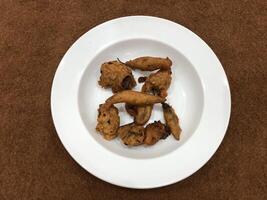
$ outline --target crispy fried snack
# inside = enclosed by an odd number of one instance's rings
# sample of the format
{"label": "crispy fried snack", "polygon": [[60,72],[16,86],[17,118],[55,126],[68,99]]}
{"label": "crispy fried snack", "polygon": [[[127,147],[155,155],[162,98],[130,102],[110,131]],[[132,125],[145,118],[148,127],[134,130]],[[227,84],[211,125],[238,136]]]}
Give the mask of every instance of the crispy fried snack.
{"label": "crispy fried snack", "polygon": [[151,115],[153,107],[153,105],[141,105],[143,106],[138,106],[137,109],[137,113],[134,117],[134,121],[136,124],[143,125],[148,121]]}
{"label": "crispy fried snack", "polygon": [[148,124],[145,129],[145,137],[144,144],[148,145],[152,145],[159,141],[161,139],[166,139],[164,138],[168,137],[169,133],[166,128],[164,124],[163,124],[159,121],[155,121],[155,122]]}
{"label": "crispy fried snack", "polygon": [[125,104],[126,111],[132,116],[134,117],[134,122],[139,125],[144,125],[149,119],[151,115],[153,107],[153,105],[141,105],[139,106],[135,105]]}
{"label": "crispy fried snack", "polygon": [[162,105],[164,116],[166,123],[167,127],[171,130],[170,131],[175,138],[175,139],[179,140],[180,138],[181,131],[182,131],[179,125],[179,120],[174,110],[171,106],[166,103],[162,103]]}
{"label": "crispy fried snack", "polygon": [[135,125],[134,123],[132,123],[119,127],[118,132],[118,134],[121,139],[125,145],[132,146],[137,146],[143,144],[144,138],[145,138],[144,127],[139,125]]}
{"label": "crispy fried snack", "polygon": [[118,113],[118,109],[114,106],[112,104],[112,106],[108,108],[103,104],[101,104],[99,105],[97,123],[96,130],[101,133],[106,140],[110,140],[115,138],[116,136],[117,138],[117,131],[119,127],[120,121],[120,119]]}
{"label": "crispy fried snack", "polygon": [[167,95],[167,91],[170,86],[171,82],[171,74],[172,74],[171,70],[160,70],[150,75],[149,76],[146,80],[144,86],[143,84],[142,91],[144,92],[151,93],[155,95],[157,95],[163,98],[165,98]]}
{"label": "crispy fried snack", "polygon": [[165,101],[165,99],[158,96],[147,94],[140,92],[128,90],[126,90],[115,94],[107,99],[105,104],[107,107],[117,103],[126,103],[132,105],[146,105],[158,103],[161,103]]}
{"label": "crispy fried snack", "polygon": [[116,61],[109,61],[111,62],[106,62],[102,64],[101,69],[101,74],[99,82],[98,80],[99,85],[105,88],[111,88],[114,94],[115,93],[123,90],[127,90],[131,89],[136,86],[136,82],[132,74],[132,73],[131,69],[124,64],[120,62]]}
{"label": "crispy fried snack", "polygon": [[[146,77],[145,83],[142,88],[142,92],[146,93],[150,93],[154,95],[160,96],[164,98],[167,96],[167,89],[169,88],[171,81],[171,70],[159,70],[158,72],[151,74],[147,79]],[[143,106],[135,106],[134,110],[134,112],[132,108],[131,112],[128,108],[128,111],[126,106],[126,109],[129,114],[129,110],[131,113],[130,115],[134,116],[134,120],[136,124],[143,125],[148,121],[151,115],[153,107],[153,105],[145,105]]]}
{"label": "crispy fried snack", "polygon": [[158,69],[162,69],[166,70],[171,68],[172,62],[167,56],[167,58],[151,57],[147,56],[145,57],[140,57],[133,60],[127,61],[125,64],[133,69],[138,69],[144,71],[152,71]]}

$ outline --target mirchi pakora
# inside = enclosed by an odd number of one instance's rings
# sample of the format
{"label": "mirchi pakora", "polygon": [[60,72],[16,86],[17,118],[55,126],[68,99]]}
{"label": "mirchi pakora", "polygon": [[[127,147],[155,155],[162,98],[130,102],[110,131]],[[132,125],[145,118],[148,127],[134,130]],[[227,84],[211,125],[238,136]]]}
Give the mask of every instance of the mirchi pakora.
{"label": "mirchi pakora", "polygon": [[143,126],[134,124],[135,123],[132,123],[119,127],[118,131],[118,135],[125,145],[130,146],[137,146],[143,144],[143,143],[145,136],[145,130]]}
{"label": "mirchi pakora", "polygon": [[148,121],[150,118],[152,112],[153,106],[154,105],[141,105],[143,106],[138,106],[137,108],[137,112],[135,113],[137,113],[134,117],[134,121],[136,124],[143,125],[148,122]]}
{"label": "mirchi pakora", "polygon": [[144,125],[149,119],[151,115],[153,107],[153,105],[139,105],[141,106],[135,105],[125,104],[125,108],[128,114],[129,114],[134,117],[134,122],[139,125]]}
{"label": "mirchi pakora", "polygon": [[106,62],[101,65],[100,73],[101,72],[100,80],[98,81],[99,85],[105,88],[111,88],[114,94],[115,93],[123,90],[127,90],[131,89],[136,86],[136,82],[134,78],[131,70],[129,67],[122,63],[117,61],[109,61],[111,62]]}
{"label": "mirchi pakora", "polygon": [[146,105],[158,103],[161,103],[165,101],[165,98],[161,98],[161,97],[148,94],[140,92],[128,90],[124,90],[126,91],[122,91],[115,94],[109,98],[107,99],[105,104],[108,106],[118,103],[126,103],[132,105]]}
{"label": "mirchi pakora", "polygon": [[[136,124],[143,125],[148,121],[151,115],[153,107],[153,104],[149,105],[138,105],[140,106],[134,105],[126,104],[126,110],[130,115],[134,117],[134,121]],[[143,92],[145,93],[146,92],[142,90],[142,92]],[[131,108],[133,109],[130,109]]]}
{"label": "mirchi pakora", "polygon": [[178,117],[175,112],[173,108],[168,104],[166,103],[162,103],[162,105],[165,121],[167,126],[170,130],[175,139],[179,140],[180,138],[181,131],[182,131],[179,125],[179,121]]}
{"label": "mirchi pakora", "polygon": [[166,70],[171,68],[172,64],[172,62],[168,57],[166,58],[154,57],[147,56],[143,57],[140,57],[136,58],[133,60],[127,61],[125,64],[131,68],[134,69],[138,69],[144,71],[153,71],[157,69],[161,69]]}
{"label": "mirchi pakora", "polygon": [[118,113],[118,109],[114,106],[113,105],[108,108],[103,104],[100,104],[98,111],[98,115],[97,122],[96,130],[101,133],[106,140],[110,140],[115,138],[116,136],[117,138],[117,131],[119,127],[120,121],[120,119]]}

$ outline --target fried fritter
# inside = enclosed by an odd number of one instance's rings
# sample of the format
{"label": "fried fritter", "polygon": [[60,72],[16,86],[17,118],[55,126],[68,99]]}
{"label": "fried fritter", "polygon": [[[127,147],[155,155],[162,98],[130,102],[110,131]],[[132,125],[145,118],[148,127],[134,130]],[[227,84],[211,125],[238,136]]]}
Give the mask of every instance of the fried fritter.
{"label": "fried fritter", "polygon": [[134,122],[139,125],[144,125],[149,119],[151,115],[153,107],[153,105],[139,105],[141,106],[135,105],[125,104],[125,106],[127,113],[134,117]]}
{"label": "fried fritter", "polygon": [[164,116],[166,123],[167,126],[170,130],[175,139],[179,140],[180,138],[181,131],[182,131],[179,125],[179,121],[178,117],[175,112],[173,108],[168,104],[166,103],[162,103],[162,105]]}
{"label": "fried fritter", "polygon": [[152,57],[147,56],[145,57],[140,57],[133,60],[127,61],[125,64],[133,69],[138,69],[144,71],[152,71],[158,69],[163,69],[165,70],[170,69],[171,65],[172,65],[172,61],[167,57],[168,58]]}
{"label": "fried fritter", "polygon": [[164,139],[169,135],[169,131],[168,133],[167,130],[164,124],[163,124],[159,121],[155,121],[155,122],[148,124],[145,129],[145,137],[144,144],[148,145],[152,145],[159,141],[160,139]]}
{"label": "fried fritter", "polygon": [[161,103],[165,101],[165,99],[158,96],[156,96],[140,92],[128,90],[126,90],[117,93],[107,99],[105,104],[108,106],[118,103],[126,103],[132,105],[146,105],[158,103]]}
{"label": "fried fritter", "polygon": [[102,64],[101,69],[101,74],[99,82],[98,80],[99,85],[105,88],[111,88],[114,94],[115,93],[123,90],[127,90],[131,89],[136,86],[136,82],[132,74],[132,72],[130,68],[124,64],[117,61],[109,61],[111,62],[106,62]]}
{"label": "fried fritter", "polygon": [[152,112],[153,106],[154,105],[141,105],[143,106],[138,106],[137,109],[137,113],[134,118],[134,121],[136,124],[143,125],[149,120]]}
{"label": "fried fritter", "polygon": [[[160,96],[164,98],[167,96],[167,89],[169,88],[171,81],[171,70],[159,70],[159,71],[153,74],[151,74],[147,79],[146,77],[145,83],[142,88],[142,92],[146,93],[150,93],[154,95]],[[151,115],[153,107],[153,104],[149,105],[147,105],[139,106],[135,107],[134,118],[135,123],[140,125],[144,125],[149,119]]]}
{"label": "fried fritter", "polygon": [[167,91],[170,86],[171,82],[171,74],[172,74],[171,70],[160,70],[150,75],[149,76],[146,80],[142,88],[142,91],[145,92],[160,96],[160,97],[165,98],[167,95]]}
{"label": "fried fritter", "polygon": [[125,145],[132,146],[137,146],[143,144],[144,138],[145,138],[144,127],[139,125],[133,124],[135,123],[132,123],[119,127],[118,132],[118,134],[121,139]]}
{"label": "fried fritter", "polygon": [[96,130],[101,133],[106,140],[110,140],[115,138],[116,136],[117,138],[117,131],[119,127],[120,121],[120,119],[118,113],[118,109],[114,106],[113,105],[107,108],[104,104],[101,104],[99,105],[97,123]]}

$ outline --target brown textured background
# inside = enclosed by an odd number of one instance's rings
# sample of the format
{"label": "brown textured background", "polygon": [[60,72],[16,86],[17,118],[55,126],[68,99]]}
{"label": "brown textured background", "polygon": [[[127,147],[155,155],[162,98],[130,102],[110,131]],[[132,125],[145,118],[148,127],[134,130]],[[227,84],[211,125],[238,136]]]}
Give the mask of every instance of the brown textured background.
{"label": "brown textured background", "polygon": [[[249,1],[166,1],[161,0],[149,1],[142,0],[130,1],[117,0],[105,1],[60,1],[0,0],[0,199],[122,199],[132,200],[141,199],[223,199],[267,199],[266,180],[267,167],[266,152],[267,89],[266,34],[266,14],[267,6],[265,0]],[[226,137],[216,154],[202,169],[184,181],[163,188],[148,190],[132,190],[111,185],[94,177],[81,168],[67,153],[58,139],[52,122],[50,110],[50,92],[53,76],[62,57],[71,44],[81,35],[93,27],[108,20],[122,16],[139,14],[157,16],[169,19],[186,26],[206,41],[221,60],[229,80],[232,94],[232,111],[230,123]]]}

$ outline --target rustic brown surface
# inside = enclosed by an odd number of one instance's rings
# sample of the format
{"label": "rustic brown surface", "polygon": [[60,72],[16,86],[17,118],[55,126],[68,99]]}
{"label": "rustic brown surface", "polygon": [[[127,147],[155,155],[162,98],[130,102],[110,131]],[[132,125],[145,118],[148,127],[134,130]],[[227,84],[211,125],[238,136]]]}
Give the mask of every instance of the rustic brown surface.
{"label": "rustic brown surface", "polygon": [[[116,0],[106,1],[60,1],[0,0],[0,139],[0,199],[127,199],[131,200],[142,199],[224,199],[266,199],[266,175],[267,171],[266,148],[267,91],[266,86],[267,75],[266,50],[266,13],[267,5],[265,0],[243,1],[167,1],[160,0],[150,1],[141,0],[133,1]],[[94,177],[81,168],[67,153],[58,139],[52,122],[50,110],[50,91],[53,77],[58,64],[68,47],[82,34],[96,25],[111,19],[127,15],[139,15],[137,14],[157,16],[169,19],[184,25],[196,33],[208,43],[222,62],[230,83],[232,96],[232,113],[228,132],[221,146],[213,158],[199,171],[192,176],[181,182],[162,188],[150,190],[132,190],[111,185]]]}

